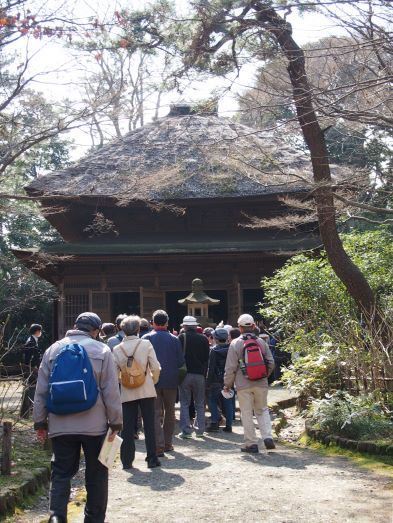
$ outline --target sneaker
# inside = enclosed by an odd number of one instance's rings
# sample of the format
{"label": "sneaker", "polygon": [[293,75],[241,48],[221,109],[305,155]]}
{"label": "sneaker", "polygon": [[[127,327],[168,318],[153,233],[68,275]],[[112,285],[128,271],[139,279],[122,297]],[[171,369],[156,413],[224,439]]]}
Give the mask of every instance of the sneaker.
{"label": "sneaker", "polygon": [[254,444],[249,446],[243,447],[241,448],[241,452],[243,452],[255,454],[259,452],[258,445]]}
{"label": "sneaker", "polygon": [[189,433],[182,432],[178,434],[178,437],[182,439],[192,439],[192,435]]}
{"label": "sneaker", "polygon": [[226,426],[221,429],[225,432],[230,433],[232,433],[232,427],[230,426]]}
{"label": "sneaker", "polygon": [[206,431],[209,432],[218,432],[219,430],[219,426],[217,422],[211,422],[209,426],[207,427]]}
{"label": "sneaker", "polygon": [[196,433],[196,437],[200,439],[205,437],[204,433]]}
{"label": "sneaker", "polygon": [[275,444],[272,438],[266,438],[265,440],[264,438],[264,443],[267,450],[271,450],[276,448]]}

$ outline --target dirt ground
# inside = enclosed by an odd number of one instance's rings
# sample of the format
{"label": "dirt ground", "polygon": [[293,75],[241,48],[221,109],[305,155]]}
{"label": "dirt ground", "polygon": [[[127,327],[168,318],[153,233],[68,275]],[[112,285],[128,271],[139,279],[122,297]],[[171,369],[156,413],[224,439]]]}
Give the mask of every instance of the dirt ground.
{"label": "dirt ground", "polygon": [[[350,463],[346,458],[322,456],[312,451],[279,444],[274,452],[262,450],[259,455],[248,455],[240,452],[242,428],[238,421],[232,434],[222,432],[207,436],[204,440],[194,439],[185,441],[175,438],[175,451],[162,458],[162,468],[149,470],[144,461],[144,440],[137,441],[137,457],[133,471],[123,471],[118,463],[110,473],[109,499],[107,522],[127,521],[155,523],[221,522],[234,521],[280,523],[343,523],[347,522],[366,523],[393,523],[393,479],[375,475]],[[14,523],[37,523],[44,520],[47,501],[45,495],[35,508],[13,519]],[[301,420],[297,419],[282,432],[286,440],[293,440],[301,428]],[[78,507],[74,505],[69,519],[70,523],[81,523],[83,519],[82,506]]]}

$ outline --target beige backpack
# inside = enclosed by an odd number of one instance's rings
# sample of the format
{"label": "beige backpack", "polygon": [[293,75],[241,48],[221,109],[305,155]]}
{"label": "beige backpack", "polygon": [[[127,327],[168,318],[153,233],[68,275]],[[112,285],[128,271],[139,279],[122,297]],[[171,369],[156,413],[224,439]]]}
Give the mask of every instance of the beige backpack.
{"label": "beige backpack", "polygon": [[131,389],[139,387],[144,384],[146,376],[146,371],[144,371],[142,367],[135,358],[135,354],[142,340],[139,340],[132,355],[128,356],[122,344],[120,344],[120,348],[127,359],[126,366],[121,368],[121,385],[126,388]]}

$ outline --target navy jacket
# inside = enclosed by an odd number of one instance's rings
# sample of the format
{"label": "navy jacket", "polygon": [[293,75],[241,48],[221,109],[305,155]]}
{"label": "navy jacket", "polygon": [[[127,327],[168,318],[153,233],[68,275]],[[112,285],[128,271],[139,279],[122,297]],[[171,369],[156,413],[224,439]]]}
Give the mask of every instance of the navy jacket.
{"label": "navy jacket", "polygon": [[208,371],[206,380],[208,385],[218,384],[223,385],[224,381],[225,366],[229,347],[229,343],[224,345],[217,345],[212,348],[210,352],[209,359]]}
{"label": "navy jacket", "polygon": [[154,348],[158,360],[161,366],[161,371],[159,380],[156,385],[156,388],[164,389],[165,388],[178,388],[178,379],[179,369],[184,363],[184,358],[181,344],[177,337],[173,335],[170,332],[163,330],[156,331],[154,330],[144,335],[142,339],[146,339],[150,341]]}

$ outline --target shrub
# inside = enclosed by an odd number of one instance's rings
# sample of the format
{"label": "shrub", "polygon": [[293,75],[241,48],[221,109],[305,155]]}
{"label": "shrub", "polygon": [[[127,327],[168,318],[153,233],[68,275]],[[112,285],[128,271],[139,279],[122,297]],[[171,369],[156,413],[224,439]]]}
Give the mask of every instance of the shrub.
{"label": "shrub", "polygon": [[[265,278],[262,283],[266,301],[261,312],[270,322],[273,331],[278,331],[284,335],[283,349],[291,352],[294,363],[292,368],[284,374],[284,381],[297,389],[304,399],[321,398],[324,394],[344,387],[356,394],[362,390],[385,389],[389,386],[383,376],[392,376],[392,366],[386,353],[379,333],[371,330],[359,313],[358,309],[341,282],[334,273],[323,250],[320,254],[311,253],[295,256],[271,278]],[[393,246],[392,235],[386,228],[375,231],[359,232],[342,235],[346,250],[367,277],[377,297],[381,311],[390,322],[393,315]]]}
{"label": "shrub", "polygon": [[342,436],[357,440],[392,438],[393,428],[392,413],[385,410],[376,402],[374,395],[362,395],[355,397],[344,391],[337,391],[335,394],[328,395],[323,399],[313,401],[308,417],[313,426],[329,434],[333,434]]}

